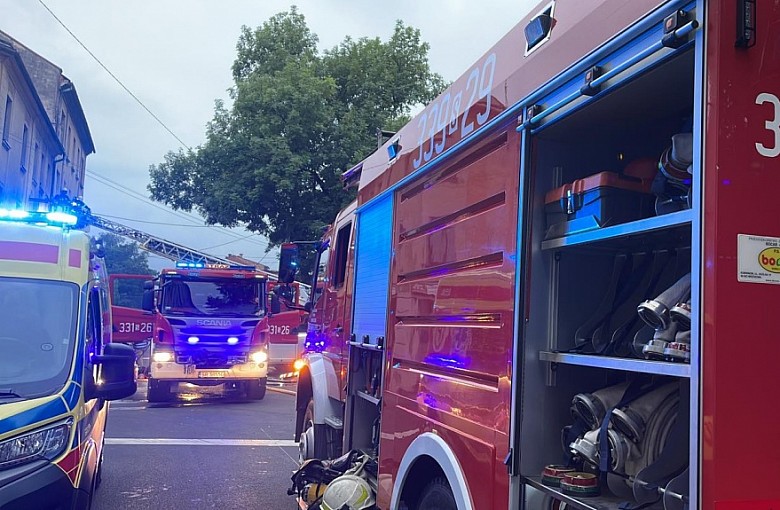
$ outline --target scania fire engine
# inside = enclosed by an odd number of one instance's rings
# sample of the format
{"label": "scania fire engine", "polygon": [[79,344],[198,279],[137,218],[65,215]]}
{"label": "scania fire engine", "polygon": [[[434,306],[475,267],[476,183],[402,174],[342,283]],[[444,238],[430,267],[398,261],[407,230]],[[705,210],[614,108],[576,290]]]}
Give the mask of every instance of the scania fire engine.
{"label": "scania fire engine", "polygon": [[[293,482],[301,507],[342,508],[500,510],[523,508],[761,510],[780,509],[780,442],[775,440],[780,408],[771,401],[779,386],[774,375],[780,354],[773,305],[780,297],[780,225],[774,212],[780,180],[780,6],[765,0],[545,0],[377,152],[344,174],[345,181],[358,184],[358,201],[341,213],[319,247],[326,266],[325,287],[313,306],[307,339],[308,351],[298,384],[296,436],[306,463]],[[295,248],[285,247],[279,274],[290,275]]]}
{"label": "scania fire engine", "polygon": [[244,392],[248,398],[258,400],[265,397],[268,368],[268,316],[266,306],[266,277],[256,272],[253,267],[208,268],[201,263],[178,263],[176,269],[164,269],[154,282],[147,282],[142,307],[148,313],[151,332],[151,355],[147,397],[150,402],[168,401],[175,384],[186,383],[204,386],[221,385]]}

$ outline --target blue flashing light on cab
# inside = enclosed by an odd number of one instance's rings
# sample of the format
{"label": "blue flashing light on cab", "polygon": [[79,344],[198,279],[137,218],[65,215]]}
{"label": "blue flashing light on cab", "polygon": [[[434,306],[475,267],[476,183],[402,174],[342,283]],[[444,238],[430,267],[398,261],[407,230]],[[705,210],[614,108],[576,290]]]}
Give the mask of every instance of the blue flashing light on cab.
{"label": "blue flashing light on cab", "polygon": [[176,267],[179,268],[188,268],[197,269],[204,268],[206,264],[199,262],[194,262],[180,261],[176,263]]}

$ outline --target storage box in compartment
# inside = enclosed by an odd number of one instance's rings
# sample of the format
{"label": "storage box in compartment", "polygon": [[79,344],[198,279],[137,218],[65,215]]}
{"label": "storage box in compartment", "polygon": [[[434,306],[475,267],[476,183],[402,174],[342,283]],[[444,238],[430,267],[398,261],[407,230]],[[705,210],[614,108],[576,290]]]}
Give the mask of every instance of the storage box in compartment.
{"label": "storage box in compartment", "polygon": [[642,159],[629,164],[623,173],[603,172],[565,184],[545,194],[545,208],[547,227],[545,239],[561,237],[579,232],[632,221],[652,216],[654,197],[649,190],[657,170],[656,163],[650,159]]}

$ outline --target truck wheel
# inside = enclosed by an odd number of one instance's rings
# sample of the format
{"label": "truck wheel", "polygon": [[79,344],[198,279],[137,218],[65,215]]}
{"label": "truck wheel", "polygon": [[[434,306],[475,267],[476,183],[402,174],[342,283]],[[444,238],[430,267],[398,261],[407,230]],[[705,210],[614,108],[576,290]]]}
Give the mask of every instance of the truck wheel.
{"label": "truck wheel", "polygon": [[171,395],[170,392],[170,381],[162,381],[150,378],[148,379],[147,398],[149,403],[164,402],[170,400]]}
{"label": "truck wheel", "polygon": [[246,383],[247,391],[247,397],[251,400],[262,400],[266,394],[267,382],[267,378],[263,378],[258,381],[250,381]]}
{"label": "truck wheel", "polygon": [[314,424],[314,401],[310,398],[303,419],[303,430],[299,442],[299,460],[301,463],[306,460],[312,458],[321,459],[328,459],[328,454],[327,441],[326,436],[327,432],[325,424]]}
{"label": "truck wheel", "polygon": [[442,510],[457,510],[457,504],[455,500],[451,489],[445,478],[437,477],[430,482],[425,488],[422,493],[415,508],[418,510],[427,510],[431,509]]}

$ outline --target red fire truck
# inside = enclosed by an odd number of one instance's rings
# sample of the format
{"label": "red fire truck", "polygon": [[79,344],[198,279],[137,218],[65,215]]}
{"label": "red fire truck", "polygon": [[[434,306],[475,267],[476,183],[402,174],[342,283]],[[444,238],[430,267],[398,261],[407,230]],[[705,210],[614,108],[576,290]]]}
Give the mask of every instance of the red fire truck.
{"label": "red fire truck", "polygon": [[773,439],[780,409],[772,400],[779,387],[773,375],[780,352],[772,303],[780,299],[780,225],[773,212],[780,173],[780,6],[765,0],[601,0],[570,2],[544,1],[378,151],[344,175],[359,184],[358,202],[340,214],[320,248],[328,255],[326,284],[312,311],[306,365],[299,378],[296,433],[304,457],[332,457],[356,449],[377,460],[376,474],[367,469],[379,508],[486,510],[516,508],[766,510],[780,508],[780,443]]}
{"label": "red fire truck", "polygon": [[249,267],[203,268],[194,263],[178,264],[176,269],[163,270],[157,279],[144,292],[142,308],[149,313],[153,325],[151,339],[151,358],[148,387],[148,400],[152,402],[165,400],[170,396],[173,384],[184,382],[199,385],[211,385],[226,384],[244,392],[248,398],[259,400],[265,396],[268,370],[268,319],[266,307],[266,278]]}
{"label": "red fire truck", "polygon": [[[286,285],[277,293],[271,292],[277,284],[275,275],[267,272],[258,272],[268,278],[267,307],[269,313],[269,368],[271,375],[278,376],[295,373],[295,364],[301,353],[307,315],[302,306],[307,288],[296,282]],[[144,314],[141,308],[144,281],[152,278],[147,275],[112,275],[110,285],[114,304],[115,324],[114,341],[134,346],[139,354],[139,364],[143,373],[148,371],[150,359],[149,349],[153,325],[148,314]],[[177,263],[181,261],[216,268],[228,268],[237,264],[229,260],[222,259],[127,226],[91,213],[89,223],[103,230],[133,240],[144,250]]]}

